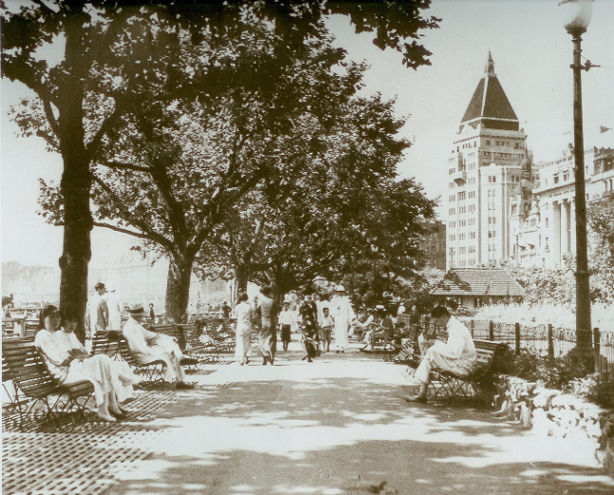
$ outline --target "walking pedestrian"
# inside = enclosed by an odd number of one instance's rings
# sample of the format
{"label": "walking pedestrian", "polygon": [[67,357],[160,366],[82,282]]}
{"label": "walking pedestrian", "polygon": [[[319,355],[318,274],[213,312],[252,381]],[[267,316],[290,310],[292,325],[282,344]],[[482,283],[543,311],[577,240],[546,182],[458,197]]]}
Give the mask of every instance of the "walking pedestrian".
{"label": "walking pedestrian", "polygon": [[342,285],[338,285],[335,290],[335,296],[334,296],[330,306],[332,315],[334,319],[334,329],[336,352],[343,352],[349,346],[348,335],[349,327],[355,316],[351,303],[348,297],[346,296],[344,287]]}
{"label": "walking pedestrian", "polygon": [[235,358],[242,366],[249,364],[249,355],[250,341],[252,333],[252,321],[253,317],[252,312],[252,308],[248,301],[248,295],[244,293],[239,295],[238,299],[238,303],[235,308],[236,324],[236,333]]}
{"label": "walking pedestrian", "polygon": [[116,289],[112,287],[107,295],[106,300],[108,311],[108,330],[114,330],[119,331],[121,330],[122,310],[122,305],[118,294]]}
{"label": "walking pedestrian", "polygon": [[312,358],[316,356],[317,334],[317,307],[314,301],[311,300],[310,294],[307,291],[304,295],[304,299],[299,308],[298,312],[301,323],[300,326],[302,335],[302,339],[305,350],[305,354],[301,357],[301,361],[307,359],[308,362],[312,362]]}
{"label": "walking pedestrian", "polygon": [[319,324],[320,328],[320,341],[322,344],[322,346],[326,345],[326,352],[330,352],[330,346],[332,339],[332,330],[334,326],[334,318],[330,314],[329,309],[326,305],[323,309],[323,314],[321,320]]}
{"label": "walking pedestrian", "polygon": [[291,340],[291,328],[293,320],[293,314],[290,310],[290,305],[288,301],[285,301],[282,306],[282,310],[279,315],[278,321],[280,328],[280,335],[284,352],[288,350],[289,343]]}
{"label": "walking pedestrian", "polygon": [[276,349],[276,329],[273,325],[274,309],[274,302],[271,297],[272,292],[269,287],[265,287],[260,290],[261,297],[259,298],[258,307],[260,314],[259,345],[263,358],[263,365],[269,363],[273,366]]}
{"label": "walking pedestrian", "polygon": [[94,286],[95,294],[89,301],[85,324],[86,330],[90,338],[94,336],[99,331],[104,332],[107,330],[109,323],[109,312],[105,294],[106,294],[106,288],[104,283],[99,282]]}

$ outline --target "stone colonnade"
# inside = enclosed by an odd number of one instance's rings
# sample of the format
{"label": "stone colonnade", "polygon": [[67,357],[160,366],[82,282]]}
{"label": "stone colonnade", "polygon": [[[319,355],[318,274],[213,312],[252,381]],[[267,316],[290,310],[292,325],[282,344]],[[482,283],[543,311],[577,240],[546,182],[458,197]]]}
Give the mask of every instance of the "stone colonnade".
{"label": "stone colonnade", "polygon": [[573,198],[563,198],[551,201],[550,222],[550,227],[548,230],[550,234],[550,239],[549,243],[550,251],[549,261],[551,266],[562,265],[565,257],[575,253],[575,206],[573,202]]}

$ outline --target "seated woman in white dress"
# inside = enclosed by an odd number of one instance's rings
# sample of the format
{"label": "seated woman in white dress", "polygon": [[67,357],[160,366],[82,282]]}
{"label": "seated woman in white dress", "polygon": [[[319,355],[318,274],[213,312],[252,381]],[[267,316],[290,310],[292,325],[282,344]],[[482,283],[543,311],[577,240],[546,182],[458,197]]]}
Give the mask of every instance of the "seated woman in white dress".
{"label": "seated woman in white dress", "polygon": [[93,384],[98,416],[106,421],[116,421],[116,418],[125,418],[125,412],[120,406],[117,399],[117,392],[114,387],[114,382],[110,358],[106,355],[99,355],[89,356],[84,349],[72,349],[65,345],[65,337],[60,335],[60,339],[57,338],[59,334],[60,318],[57,308],[52,305],[48,305],[42,310],[40,315],[41,329],[37,332],[34,343],[43,356],[51,374],[61,383],[68,384],[86,380]]}
{"label": "seated woman in white dress", "polygon": [[[113,387],[117,395],[117,399],[120,404],[133,397],[133,384],[137,383],[139,380],[125,361],[109,359],[109,364],[111,368],[111,378],[113,382]],[[90,357],[84,345],[78,339],[74,333],[77,323],[75,320],[67,320],[61,328],[54,335],[56,346],[60,349],[65,349],[69,355],[82,356],[86,358]]]}

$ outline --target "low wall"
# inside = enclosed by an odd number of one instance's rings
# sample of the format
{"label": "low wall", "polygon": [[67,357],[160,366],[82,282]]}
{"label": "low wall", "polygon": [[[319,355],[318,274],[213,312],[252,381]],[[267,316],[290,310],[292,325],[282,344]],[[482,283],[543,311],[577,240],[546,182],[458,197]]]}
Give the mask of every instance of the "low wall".
{"label": "low wall", "polygon": [[614,476],[614,412],[604,410],[598,406],[578,396],[553,389],[548,389],[534,382],[530,382],[513,376],[502,376],[497,387],[497,391],[492,404],[498,409],[495,415],[517,420],[536,434],[571,439],[579,437],[587,438],[595,445],[595,456],[609,474]]}

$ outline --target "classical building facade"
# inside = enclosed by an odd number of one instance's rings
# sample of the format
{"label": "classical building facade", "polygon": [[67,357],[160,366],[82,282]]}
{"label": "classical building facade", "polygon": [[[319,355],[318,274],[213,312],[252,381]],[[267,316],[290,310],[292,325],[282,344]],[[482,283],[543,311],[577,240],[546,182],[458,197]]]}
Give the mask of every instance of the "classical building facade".
{"label": "classical building facade", "polygon": [[450,154],[448,166],[447,233],[447,268],[461,267],[495,266],[510,257],[510,231],[508,211],[519,190],[527,155],[526,148],[526,135],[519,125],[519,121],[495,73],[493,59],[489,53],[484,76],[479,82],[462,119]]}
{"label": "classical building facade", "polygon": [[[510,260],[520,266],[541,266],[550,268],[562,265],[566,258],[575,256],[575,204],[574,158],[571,152],[557,160],[535,165],[529,204],[519,196],[511,205],[509,213],[513,245]],[[586,196],[588,209],[593,202],[614,197],[614,148],[593,148],[585,152],[585,170]]]}

